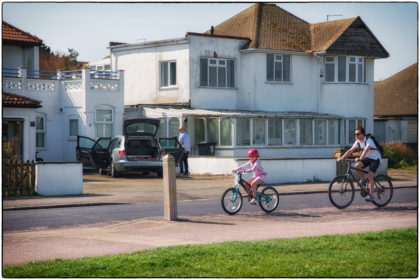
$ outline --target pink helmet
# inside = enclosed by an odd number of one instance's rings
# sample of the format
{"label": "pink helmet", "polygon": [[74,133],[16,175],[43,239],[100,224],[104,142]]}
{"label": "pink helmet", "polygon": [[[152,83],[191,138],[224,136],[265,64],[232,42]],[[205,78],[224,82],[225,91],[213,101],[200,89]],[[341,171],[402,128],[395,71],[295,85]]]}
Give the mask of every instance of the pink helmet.
{"label": "pink helmet", "polygon": [[257,149],[250,149],[248,152],[248,157],[259,157],[259,154]]}

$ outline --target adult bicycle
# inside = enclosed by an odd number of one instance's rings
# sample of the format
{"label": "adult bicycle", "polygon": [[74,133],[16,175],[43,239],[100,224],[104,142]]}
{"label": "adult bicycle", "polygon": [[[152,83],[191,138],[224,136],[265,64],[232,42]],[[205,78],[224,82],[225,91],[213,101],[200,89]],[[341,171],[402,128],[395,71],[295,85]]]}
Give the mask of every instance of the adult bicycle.
{"label": "adult bicycle", "polygon": [[[336,207],[340,209],[343,209],[347,207],[353,202],[355,194],[355,188],[352,182],[356,181],[357,185],[360,189],[360,193],[362,197],[366,197],[369,193],[369,182],[365,181],[363,185],[358,181],[355,178],[352,174],[351,170],[361,171],[367,175],[368,171],[354,167],[350,164],[355,160],[341,160],[347,164],[347,169],[345,175],[336,177],[330,182],[328,193],[330,202]],[[379,207],[385,206],[391,201],[393,193],[393,188],[391,179],[386,175],[378,175],[374,177],[373,199],[372,203]]]}
{"label": "adult bicycle", "polygon": [[[235,183],[234,187],[228,188],[223,194],[221,200],[222,207],[224,211],[230,215],[234,215],[240,211],[243,204],[243,197],[240,191],[240,187],[242,187],[248,195],[250,201],[253,197],[251,187],[249,183],[242,179],[242,174],[246,172],[241,170],[233,173],[235,173]],[[278,193],[273,187],[268,186],[261,186],[260,183],[257,187],[256,201],[257,200],[261,209],[267,213],[274,211],[277,207],[279,202],[279,198]],[[257,190],[262,187],[262,192]]]}

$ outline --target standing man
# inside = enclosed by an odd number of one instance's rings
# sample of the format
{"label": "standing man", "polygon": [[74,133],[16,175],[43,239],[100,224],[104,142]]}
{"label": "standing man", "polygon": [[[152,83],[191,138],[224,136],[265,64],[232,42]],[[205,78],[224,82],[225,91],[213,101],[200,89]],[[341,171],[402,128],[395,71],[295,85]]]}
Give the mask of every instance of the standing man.
{"label": "standing man", "polygon": [[181,126],[179,129],[180,134],[179,137],[179,142],[184,150],[184,154],[180,162],[180,173],[186,175],[188,175],[188,155],[190,151],[190,138],[186,131],[185,130],[184,126]]}
{"label": "standing man", "polygon": [[[352,147],[337,161],[339,161],[344,159],[359,148],[363,150],[363,151],[360,157],[355,159],[356,164],[355,165],[356,168],[362,169],[369,166],[368,178],[369,190],[369,194],[365,200],[371,202],[373,201],[373,195],[372,197],[374,182],[373,178],[376,171],[380,164],[381,158],[381,154],[377,148],[373,140],[365,136],[365,128],[361,127],[355,130],[355,134],[356,140]],[[361,178],[361,184],[365,184],[365,180],[364,173],[360,171],[357,171]]]}

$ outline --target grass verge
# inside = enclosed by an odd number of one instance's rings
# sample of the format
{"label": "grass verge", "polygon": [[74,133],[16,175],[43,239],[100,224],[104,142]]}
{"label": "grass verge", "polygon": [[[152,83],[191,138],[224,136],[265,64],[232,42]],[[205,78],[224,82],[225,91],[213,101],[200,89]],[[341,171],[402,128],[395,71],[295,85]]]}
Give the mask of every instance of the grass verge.
{"label": "grass verge", "polygon": [[209,245],[201,245],[177,246],[144,251],[131,254],[125,254],[110,256],[69,260],[58,259],[50,261],[34,262],[23,265],[3,267],[3,277],[12,278],[80,277],[197,277],[303,277],[373,277],[377,278],[394,277],[417,277],[418,269],[418,258],[417,229],[412,228],[346,235],[333,235],[316,237],[289,239],[281,239],[253,242],[228,242]]}

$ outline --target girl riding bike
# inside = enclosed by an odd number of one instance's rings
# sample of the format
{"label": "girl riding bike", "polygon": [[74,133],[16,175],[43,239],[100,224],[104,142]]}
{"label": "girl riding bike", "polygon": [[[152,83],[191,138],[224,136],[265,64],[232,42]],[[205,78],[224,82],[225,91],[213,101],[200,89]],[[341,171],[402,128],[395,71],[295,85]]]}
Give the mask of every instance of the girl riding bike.
{"label": "girl riding bike", "polygon": [[242,170],[249,170],[250,172],[254,172],[252,177],[247,180],[247,182],[251,187],[253,197],[250,201],[251,204],[256,204],[257,201],[256,198],[257,193],[256,188],[258,185],[264,183],[267,174],[263,169],[262,165],[259,159],[259,154],[257,149],[250,149],[248,152],[248,157],[250,160],[245,164],[239,167],[235,170],[234,171],[236,172]]}

